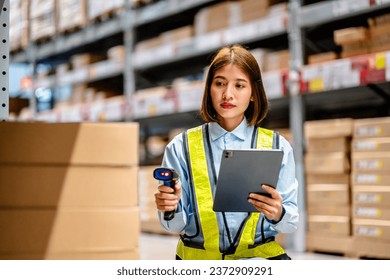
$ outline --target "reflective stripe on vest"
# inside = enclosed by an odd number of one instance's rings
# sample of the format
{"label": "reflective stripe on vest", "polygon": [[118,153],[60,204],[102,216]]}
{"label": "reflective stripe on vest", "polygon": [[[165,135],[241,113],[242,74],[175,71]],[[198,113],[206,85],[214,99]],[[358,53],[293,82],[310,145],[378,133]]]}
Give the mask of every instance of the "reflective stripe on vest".
{"label": "reflective stripe on vest", "polygon": [[[285,253],[278,243],[274,241],[263,244],[249,249],[255,243],[256,227],[259,221],[260,213],[256,212],[251,213],[250,217],[246,222],[241,234],[239,242],[234,254],[224,255],[219,251],[219,235],[220,235],[216,213],[212,209],[213,200],[207,161],[203,131],[202,126],[187,130],[188,147],[188,151],[191,168],[192,177],[198,212],[200,222],[204,239],[203,249],[187,247],[180,239],[177,249],[177,255],[184,260],[195,260],[208,259],[212,260],[231,259],[236,259],[257,257],[264,258],[271,258]],[[272,149],[273,137],[273,131],[258,127],[256,148],[261,149]]]}

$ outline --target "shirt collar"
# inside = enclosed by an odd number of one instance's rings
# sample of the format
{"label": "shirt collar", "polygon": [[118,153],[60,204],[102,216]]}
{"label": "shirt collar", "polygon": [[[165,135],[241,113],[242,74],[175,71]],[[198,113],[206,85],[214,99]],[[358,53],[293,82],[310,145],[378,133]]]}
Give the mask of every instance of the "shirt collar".
{"label": "shirt collar", "polygon": [[241,140],[245,140],[248,136],[251,136],[251,126],[248,126],[246,118],[244,116],[244,118],[240,124],[233,131],[229,132],[222,128],[218,123],[214,122],[210,122],[209,125],[209,131],[211,138],[212,142],[218,139],[228,133],[232,134]]}

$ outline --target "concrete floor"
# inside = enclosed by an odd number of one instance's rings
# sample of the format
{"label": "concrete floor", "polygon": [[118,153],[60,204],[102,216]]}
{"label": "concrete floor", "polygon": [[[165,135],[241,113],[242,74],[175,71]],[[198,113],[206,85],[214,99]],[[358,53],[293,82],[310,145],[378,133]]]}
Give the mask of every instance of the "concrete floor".
{"label": "concrete floor", "polygon": [[[175,259],[175,251],[177,243],[178,238],[175,236],[156,234],[142,233],[140,239],[140,260],[166,260]],[[302,253],[291,252],[287,251],[293,260],[327,260],[348,259],[348,258],[340,256],[324,254],[310,253],[306,252]]]}

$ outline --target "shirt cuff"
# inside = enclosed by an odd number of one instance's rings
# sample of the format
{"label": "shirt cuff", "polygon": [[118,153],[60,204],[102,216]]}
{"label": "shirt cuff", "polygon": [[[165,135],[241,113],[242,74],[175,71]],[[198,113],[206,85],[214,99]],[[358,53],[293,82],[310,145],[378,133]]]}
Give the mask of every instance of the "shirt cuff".
{"label": "shirt cuff", "polygon": [[274,225],[275,225],[280,222],[283,218],[286,212],[285,208],[282,206],[282,213],[281,217],[279,221],[270,220],[266,217],[265,217],[268,222]]}

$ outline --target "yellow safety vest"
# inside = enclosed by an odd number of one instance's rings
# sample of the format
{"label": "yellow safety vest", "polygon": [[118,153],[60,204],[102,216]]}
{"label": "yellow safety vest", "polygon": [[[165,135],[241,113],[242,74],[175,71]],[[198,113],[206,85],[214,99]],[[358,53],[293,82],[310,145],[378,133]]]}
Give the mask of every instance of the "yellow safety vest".
{"label": "yellow safety vest", "polygon": [[[192,178],[200,223],[204,239],[203,248],[205,249],[200,249],[187,246],[180,239],[177,248],[177,256],[184,260],[220,260],[225,259],[230,260],[256,257],[269,259],[285,254],[284,249],[275,241],[268,242],[255,247],[254,245],[255,241],[256,227],[260,218],[260,213],[256,212],[251,213],[241,233],[239,242],[233,254],[224,254],[220,252],[219,243],[219,236],[220,234],[216,214],[212,209],[213,198],[207,162],[207,158],[205,148],[205,139],[202,126],[187,130],[187,135],[188,153]],[[272,149],[272,145],[274,136],[274,132],[270,130],[262,128],[258,128],[256,146],[259,149]]]}

